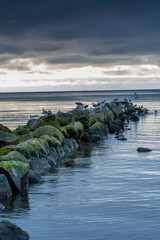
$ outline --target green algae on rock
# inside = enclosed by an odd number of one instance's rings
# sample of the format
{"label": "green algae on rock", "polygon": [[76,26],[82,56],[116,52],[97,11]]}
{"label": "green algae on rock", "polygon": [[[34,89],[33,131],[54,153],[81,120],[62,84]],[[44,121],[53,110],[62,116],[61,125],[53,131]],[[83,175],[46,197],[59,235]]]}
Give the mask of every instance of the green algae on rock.
{"label": "green algae on rock", "polygon": [[74,138],[78,138],[80,135],[84,130],[83,124],[79,122],[75,122],[74,125],[68,125],[64,126],[61,128],[63,133],[68,136],[72,138],[72,137]]}
{"label": "green algae on rock", "polygon": [[43,126],[41,127],[36,129],[33,133],[33,137],[38,138],[39,138],[44,135],[47,135],[52,136],[56,138],[62,143],[63,139],[64,141],[64,136],[62,132],[58,129],[52,126]]}
{"label": "green algae on rock", "polygon": [[29,170],[29,165],[26,163],[20,161],[16,161],[10,160],[12,161],[4,161],[0,162],[0,174],[4,174],[7,178],[13,193],[14,194],[22,193],[25,191],[27,183],[27,174]]}
{"label": "green algae on rock", "polygon": [[17,151],[12,151],[6,155],[0,157],[0,162],[5,161],[21,161],[25,163],[28,163],[28,159],[27,158],[26,159],[24,155]]}
{"label": "green algae on rock", "polygon": [[43,139],[47,141],[50,146],[55,146],[53,147],[60,146],[61,145],[60,141],[56,138],[52,136],[46,135],[44,135],[39,138],[42,139]]}
{"label": "green algae on rock", "polygon": [[2,130],[0,130],[0,147],[2,147],[6,145],[13,144],[18,144],[19,142],[19,137],[14,134],[6,132]]}

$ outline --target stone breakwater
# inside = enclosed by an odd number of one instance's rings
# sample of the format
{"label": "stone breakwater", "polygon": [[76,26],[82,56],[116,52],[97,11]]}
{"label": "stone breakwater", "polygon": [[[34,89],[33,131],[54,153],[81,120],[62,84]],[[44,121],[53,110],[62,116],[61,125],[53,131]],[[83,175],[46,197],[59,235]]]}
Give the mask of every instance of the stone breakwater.
{"label": "stone breakwater", "polygon": [[36,119],[30,119],[25,126],[20,126],[16,129],[12,131],[8,128],[0,124],[0,200],[11,197],[12,195],[21,194],[25,194],[27,187],[31,184],[37,183],[41,180],[41,176],[45,171],[56,167],[58,160],[62,158],[66,155],[77,149],[81,142],[91,142],[98,141],[106,137],[110,133],[116,133],[116,138],[121,134],[120,139],[123,139],[122,134],[130,120],[135,121],[139,121],[139,115],[147,113],[149,111],[142,107],[138,107],[126,99],[122,101],[115,100],[109,103],[105,101],[92,104],[93,108],[78,102],[77,107],[71,111],[66,113],[59,111],[55,114],[45,115]]}

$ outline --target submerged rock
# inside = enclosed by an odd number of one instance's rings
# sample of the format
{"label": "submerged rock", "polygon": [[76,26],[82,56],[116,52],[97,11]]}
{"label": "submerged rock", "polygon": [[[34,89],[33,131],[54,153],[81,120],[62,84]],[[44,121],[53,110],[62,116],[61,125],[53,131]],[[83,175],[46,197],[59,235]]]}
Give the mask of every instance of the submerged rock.
{"label": "submerged rock", "polygon": [[139,152],[151,152],[153,150],[149,148],[140,147],[136,150]]}
{"label": "submerged rock", "polygon": [[65,167],[74,167],[75,163],[74,160],[67,160],[63,163],[67,166]]}
{"label": "submerged rock", "polygon": [[28,233],[24,231],[20,228],[16,226],[17,225],[11,223],[8,221],[1,221],[0,224],[0,239],[3,240],[26,240],[30,239],[30,237]]}

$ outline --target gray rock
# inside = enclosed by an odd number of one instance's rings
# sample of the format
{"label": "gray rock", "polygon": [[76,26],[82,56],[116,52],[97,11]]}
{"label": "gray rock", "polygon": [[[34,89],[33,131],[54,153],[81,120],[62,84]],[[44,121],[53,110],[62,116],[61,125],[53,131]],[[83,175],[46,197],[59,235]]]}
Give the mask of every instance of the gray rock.
{"label": "gray rock", "polygon": [[153,150],[149,148],[140,147],[136,150],[139,152],[151,152]]}
{"label": "gray rock", "polygon": [[5,175],[1,174],[0,177],[0,199],[5,199],[11,196],[12,195],[12,191],[8,181]]}
{"label": "gray rock", "polygon": [[17,225],[11,223],[7,221],[1,221],[0,224],[0,239],[3,240],[26,240],[30,239],[30,237],[28,233],[24,231],[20,228],[16,226]]}
{"label": "gray rock", "polygon": [[51,155],[50,155],[46,157],[48,161],[48,162],[53,170],[54,167],[55,169],[57,164],[55,157]]}
{"label": "gray rock", "polygon": [[2,212],[5,208],[5,206],[4,205],[0,203],[0,212]]}
{"label": "gray rock", "polygon": [[30,185],[35,184],[41,182],[41,177],[39,173],[30,169],[28,173],[29,186]]}
{"label": "gray rock", "polygon": [[125,141],[128,139],[123,136],[120,136],[118,139],[118,140]]}

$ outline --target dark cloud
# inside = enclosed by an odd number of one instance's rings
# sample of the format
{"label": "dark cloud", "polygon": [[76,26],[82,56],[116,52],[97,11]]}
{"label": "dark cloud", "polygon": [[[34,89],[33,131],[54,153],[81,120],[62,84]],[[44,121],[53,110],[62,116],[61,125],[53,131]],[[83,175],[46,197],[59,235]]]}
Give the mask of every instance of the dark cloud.
{"label": "dark cloud", "polygon": [[[30,0],[26,1],[18,0],[2,0],[0,4],[0,63],[5,64],[11,59],[22,58],[33,58],[34,63],[46,63],[49,65],[63,64],[78,65],[80,66],[90,64],[96,65],[101,64],[139,64],[144,63],[144,56],[148,57],[147,63],[159,64],[160,42],[159,44],[160,32],[160,2],[157,0],[137,0],[133,1],[123,0],[41,0]],[[25,64],[18,66],[14,65],[10,66],[8,62],[8,68],[11,69],[12,67],[18,70],[29,71],[29,67]]]}

